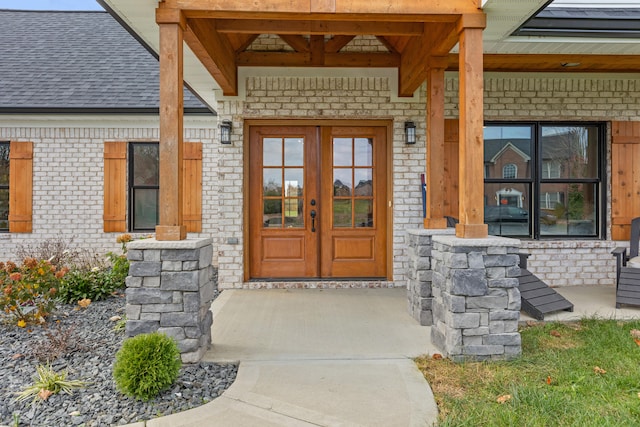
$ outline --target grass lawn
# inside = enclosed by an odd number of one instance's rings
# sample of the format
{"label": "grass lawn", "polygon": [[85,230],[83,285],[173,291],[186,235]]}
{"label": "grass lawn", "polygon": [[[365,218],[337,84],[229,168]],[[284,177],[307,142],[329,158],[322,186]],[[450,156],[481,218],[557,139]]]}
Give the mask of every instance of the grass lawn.
{"label": "grass lawn", "polygon": [[440,412],[440,426],[640,426],[640,321],[626,322],[586,319],[576,323],[550,323],[546,324],[531,322],[521,329],[523,354],[520,359],[508,362],[466,363],[456,364],[446,359],[420,358],[415,361],[432,387]]}

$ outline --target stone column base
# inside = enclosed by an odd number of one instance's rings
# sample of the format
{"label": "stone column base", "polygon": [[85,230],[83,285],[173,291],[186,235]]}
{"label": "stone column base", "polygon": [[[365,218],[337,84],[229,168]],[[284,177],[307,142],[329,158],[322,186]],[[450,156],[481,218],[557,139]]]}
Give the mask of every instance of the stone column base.
{"label": "stone column base", "polygon": [[201,359],[210,346],[212,318],[210,306],[215,294],[216,286],[213,280],[213,268],[211,264],[213,253],[212,238],[171,241],[158,241],[154,239],[147,239],[135,241],[128,244],[127,256],[130,262],[129,275],[126,280],[126,308],[127,320],[125,332],[129,338],[142,333],[163,332],[177,341],[183,363],[195,363]]}

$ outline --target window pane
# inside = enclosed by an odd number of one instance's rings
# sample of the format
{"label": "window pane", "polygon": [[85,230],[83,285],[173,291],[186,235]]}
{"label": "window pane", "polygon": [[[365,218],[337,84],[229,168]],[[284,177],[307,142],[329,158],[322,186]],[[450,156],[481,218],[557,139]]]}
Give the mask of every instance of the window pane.
{"label": "window pane", "polygon": [[282,196],[282,169],[263,169],[263,196]]}
{"label": "window pane", "polygon": [[334,166],[352,166],[352,138],[333,138],[333,162]]}
{"label": "window pane", "polygon": [[9,143],[0,143],[0,186],[9,186]]}
{"label": "window pane", "polygon": [[355,201],[355,227],[374,227],[373,218],[373,200],[369,199],[364,200],[360,199]]}
{"label": "window pane", "polygon": [[[541,145],[542,149],[543,179],[547,179],[548,175],[557,174],[557,178],[598,178],[598,128],[594,126],[566,126],[561,127],[549,126],[543,126]],[[549,173],[545,175],[545,166],[546,162],[553,162],[548,165]]]}
{"label": "window pane", "polygon": [[373,166],[372,155],[373,150],[372,147],[373,140],[370,138],[355,138],[355,166]]}
{"label": "window pane", "polygon": [[485,184],[485,196],[484,221],[489,227],[489,234],[507,236],[530,236],[530,204],[531,200],[530,193],[529,184],[504,183],[492,183],[490,184]]}
{"label": "window pane", "polygon": [[147,230],[154,229],[158,222],[158,189],[134,189],[134,213],[133,224],[134,230]]}
{"label": "window pane", "polygon": [[0,189],[0,229],[8,229],[8,224],[9,202],[9,191],[6,189]]}
{"label": "window pane", "polygon": [[159,186],[159,157],[158,144],[133,144],[133,186]]}
{"label": "window pane", "polygon": [[302,199],[296,198],[284,198],[285,216],[285,226],[288,228],[298,228],[304,226],[303,207]]}
{"label": "window pane", "polygon": [[286,168],[285,171],[285,196],[290,197],[301,197],[303,194],[303,168]]}
{"label": "window pane", "polygon": [[531,174],[533,137],[533,130],[531,126],[511,126],[489,125],[484,128],[484,150],[485,178],[512,178],[509,176],[504,176],[505,166],[510,165],[507,172],[512,173],[517,172],[517,178],[530,178]]}
{"label": "window pane", "polygon": [[352,192],[352,169],[334,169],[334,196],[342,197],[351,196]]}
{"label": "window pane", "polygon": [[263,166],[282,166],[282,138],[263,138]]}
{"label": "window pane", "polygon": [[596,201],[597,186],[593,184],[583,184],[572,183],[568,184],[541,184],[541,197],[540,224],[541,234],[550,235],[592,236],[597,234],[596,215],[597,208]]}
{"label": "window pane", "polygon": [[282,199],[268,199],[264,200],[263,213],[264,227],[282,227]]}
{"label": "window pane", "polygon": [[333,200],[333,226],[336,228],[352,227],[352,219],[351,210],[352,208],[351,203],[351,199],[347,200]]}
{"label": "window pane", "polygon": [[356,186],[354,190],[354,196],[373,196],[373,186],[372,169],[365,168],[367,169],[355,169],[355,178]]}
{"label": "window pane", "polygon": [[303,151],[304,143],[302,138],[285,138],[285,158],[284,160],[285,166],[303,166]]}

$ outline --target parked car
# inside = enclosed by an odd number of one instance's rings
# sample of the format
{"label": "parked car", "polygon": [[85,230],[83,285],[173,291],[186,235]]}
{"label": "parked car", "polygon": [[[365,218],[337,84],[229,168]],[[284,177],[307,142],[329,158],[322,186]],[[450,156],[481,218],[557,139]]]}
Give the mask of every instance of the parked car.
{"label": "parked car", "polygon": [[529,213],[524,209],[513,206],[485,206],[484,217],[485,222],[528,222],[529,218]]}

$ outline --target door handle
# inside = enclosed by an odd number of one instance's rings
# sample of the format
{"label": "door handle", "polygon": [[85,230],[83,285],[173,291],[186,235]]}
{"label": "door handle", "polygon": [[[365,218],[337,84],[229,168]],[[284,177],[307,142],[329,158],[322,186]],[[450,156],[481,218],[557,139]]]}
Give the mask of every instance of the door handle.
{"label": "door handle", "polygon": [[310,214],[311,218],[311,232],[315,232],[316,231],[315,226],[315,219],[317,214],[315,210],[311,210]]}

